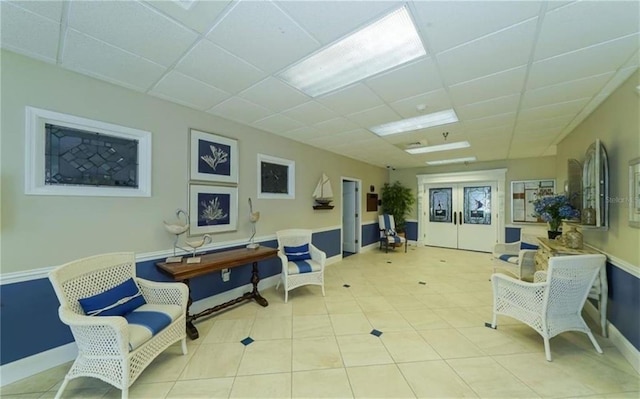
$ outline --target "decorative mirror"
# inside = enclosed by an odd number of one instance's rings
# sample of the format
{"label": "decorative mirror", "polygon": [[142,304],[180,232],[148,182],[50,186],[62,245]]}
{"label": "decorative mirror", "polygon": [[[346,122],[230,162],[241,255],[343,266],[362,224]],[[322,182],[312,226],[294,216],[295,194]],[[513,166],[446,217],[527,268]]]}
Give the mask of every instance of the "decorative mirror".
{"label": "decorative mirror", "polygon": [[568,179],[565,186],[565,195],[568,197],[571,204],[574,208],[580,210],[582,215],[583,200],[582,195],[583,195],[582,184],[582,165],[577,159],[569,159],[567,167],[568,175]]}
{"label": "decorative mirror", "polygon": [[609,191],[608,172],[608,160],[606,150],[598,138],[595,143],[591,144],[587,150],[585,156],[582,173],[582,224],[586,226],[592,226],[607,229],[609,224],[609,212],[607,199]]}

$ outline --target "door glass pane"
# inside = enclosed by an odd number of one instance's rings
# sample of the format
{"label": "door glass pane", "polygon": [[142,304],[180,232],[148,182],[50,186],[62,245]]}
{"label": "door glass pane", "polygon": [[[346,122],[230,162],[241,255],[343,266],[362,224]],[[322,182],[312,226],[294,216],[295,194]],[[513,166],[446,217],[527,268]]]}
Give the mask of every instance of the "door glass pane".
{"label": "door glass pane", "polygon": [[464,207],[463,205],[464,221],[465,224],[478,224],[491,225],[491,186],[482,186],[480,187],[464,187]]}
{"label": "door glass pane", "polygon": [[451,213],[452,203],[452,188],[437,188],[433,189],[429,189],[430,209],[430,222],[436,222],[451,223],[452,219]]}

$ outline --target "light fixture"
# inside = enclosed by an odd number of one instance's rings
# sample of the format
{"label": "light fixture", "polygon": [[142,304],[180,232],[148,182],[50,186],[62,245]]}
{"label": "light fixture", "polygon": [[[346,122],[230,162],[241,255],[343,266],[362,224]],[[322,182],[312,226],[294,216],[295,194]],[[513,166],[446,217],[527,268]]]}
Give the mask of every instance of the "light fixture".
{"label": "light fixture", "polygon": [[446,110],[419,116],[379,125],[369,128],[369,130],[378,135],[383,136],[411,131],[458,122],[457,115],[453,109]]}
{"label": "light fixture", "polygon": [[434,152],[451,150],[465,148],[470,147],[470,143],[467,141],[463,141],[461,142],[457,142],[438,145],[431,146],[417,147],[406,149],[405,151],[411,154],[417,154]]}
{"label": "light fixture", "polygon": [[461,158],[442,160],[431,161],[427,161],[426,164],[431,165],[440,165],[457,163],[461,163],[472,162],[476,161],[476,157],[464,157],[466,158]]}
{"label": "light fixture", "polygon": [[312,97],[316,97],[418,58],[426,54],[425,50],[408,11],[406,7],[401,7],[379,20],[340,40],[296,64],[279,74],[280,78]]}

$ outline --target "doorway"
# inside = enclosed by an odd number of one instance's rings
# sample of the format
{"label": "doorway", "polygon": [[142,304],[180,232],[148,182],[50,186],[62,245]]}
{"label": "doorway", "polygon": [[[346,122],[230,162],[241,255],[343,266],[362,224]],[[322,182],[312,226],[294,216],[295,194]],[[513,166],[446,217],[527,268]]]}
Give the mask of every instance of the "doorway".
{"label": "doorway", "polygon": [[418,175],[419,193],[418,203],[419,219],[418,230],[419,242],[424,245],[486,252],[490,252],[496,242],[504,242],[504,193],[506,169],[485,171],[426,175]]}
{"label": "doorway", "polygon": [[359,252],[361,236],[360,201],[360,191],[361,181],[357,179],[342,177],[342,232],[342,254],[343,258]]}

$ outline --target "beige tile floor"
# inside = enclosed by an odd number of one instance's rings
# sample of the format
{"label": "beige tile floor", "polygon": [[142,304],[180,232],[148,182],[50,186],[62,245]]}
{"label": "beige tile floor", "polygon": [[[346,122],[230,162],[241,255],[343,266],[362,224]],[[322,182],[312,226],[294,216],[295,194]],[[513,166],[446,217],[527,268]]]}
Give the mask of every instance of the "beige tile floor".
{"label": "beige tile floor", "polygon": [[[377,250],[351,256],[326,268],[326,297],[322,297],[319,287],[303,287],[291,292],[286,305],[281,291],[270,288],[262,292],[271,304],[265,309],[251,302],[197,322],[201,338],[188,342],[189,354],[182,357],[179,345],[174,345],[152,363],[130,390],[130,398],[315,398],[454,398],[471,397],[494,398],[640,398],[640,377],[607,339],[601,337],[597,328],[592,328],[604,351],[603,355],[597,354],[584,333],[565,333],[551,340],[553,362],[546,362],[541,337],[527,326],[506,317],[500,317],[498,330],[486,329],[483,324],[491,319],[492,291],[488,279],[492,269],[488,254],[412,246],[407,254],[397,251],[387,254]],[[1,388],[2,398],[53,398],[70,363]],[[69,398],[118,398],[121,392],[98,380],[85,378],[72,380],[64,394]],[[256,341],[246,347],[238,341],[249,336]],[[369,334],[374,328],[384,333],[379,337]]]}

